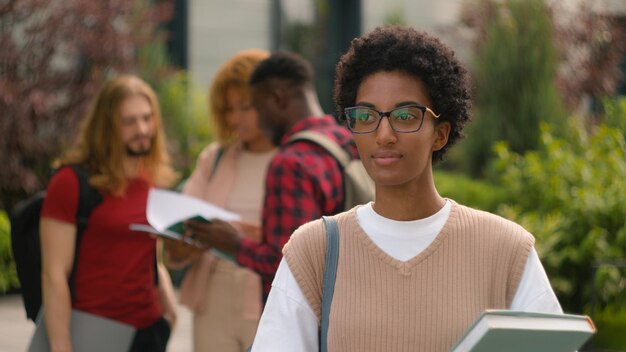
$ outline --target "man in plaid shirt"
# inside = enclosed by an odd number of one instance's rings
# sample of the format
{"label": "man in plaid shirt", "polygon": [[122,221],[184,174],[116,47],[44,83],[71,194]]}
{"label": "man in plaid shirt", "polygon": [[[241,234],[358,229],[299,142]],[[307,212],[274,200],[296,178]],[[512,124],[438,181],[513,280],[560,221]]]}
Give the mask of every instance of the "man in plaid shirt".
{"label": "man in plaid shirt", "polygon": [[305,141],[288,142],[291,135],[304,130],[311,130],[322,134],[334,140],[356,159],[358,155],[351,133],[345,128],[338,125],[333,117],[324,114],[317,97],[313,83],[314,76],[312,66],[298,55],[287,52],[277,52],[259,64],[252,75],[253,101],[263,128],[279,150],[267,169],[262,225],[262,241],[258,242],[240,237],[237,229],[227,223],[215,220],[211,225],[194,222],[187,223],[188,232],[205,245],[233,254],[239,264],[257,272],[262,277],[265,301],[282,255],[282,248],[296,228],[309,221],[341,212],[344,205],[343,173],[337,161],[323,148],[311,142]]}

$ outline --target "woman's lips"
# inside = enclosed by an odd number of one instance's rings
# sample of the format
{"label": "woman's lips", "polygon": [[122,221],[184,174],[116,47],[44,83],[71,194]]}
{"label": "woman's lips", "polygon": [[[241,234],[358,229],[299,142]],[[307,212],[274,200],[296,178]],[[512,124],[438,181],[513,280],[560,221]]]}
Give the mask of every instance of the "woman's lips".
{"label": "woman's lips", "polygon": [[397,162],[403,157],[400,153],[388,151],[381,151],[373,154],[371,158],[374,162],[375,163],[380,166],[387,166]]}

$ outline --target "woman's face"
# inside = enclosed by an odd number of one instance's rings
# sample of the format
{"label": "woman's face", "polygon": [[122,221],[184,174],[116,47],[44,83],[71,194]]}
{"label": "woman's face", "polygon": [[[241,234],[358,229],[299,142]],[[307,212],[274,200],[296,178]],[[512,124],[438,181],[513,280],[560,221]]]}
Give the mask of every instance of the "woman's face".
{"label": "woman's face", "polygon": [[[415,183],[419,186],[424,182],[431,182],[432,164],[432,152],[440,149],[446,144],[450,126],[446,121],[435,126],[435,117],[431,113],[425,112],[422,127],[417,132],[405,133],[399,133],[392,130],[388,118],[384,116],[376,131],[365,134],[354,134],[355,141],[361,158],[367,171],[378,186],[402,186]],[[373,74],[365,78],[357,90],[356,106],[366,106],[382,112],[386,112],[405,105],[414,104],[432,108],[432,103],[429,99],[427,90],[421,80],[411,75],[397,71],[388,72],[382,71]]]}
{"label": "woman's face", "polygon": [[246,144],[252,143],[262,138],[265,138],[259,126],[258,119],[258,113],[254,108],[249,97],[242,94],[241,90],[234,87],[229,87],[226,92],[225,120],[228,126],[234,133],[237,139]]}

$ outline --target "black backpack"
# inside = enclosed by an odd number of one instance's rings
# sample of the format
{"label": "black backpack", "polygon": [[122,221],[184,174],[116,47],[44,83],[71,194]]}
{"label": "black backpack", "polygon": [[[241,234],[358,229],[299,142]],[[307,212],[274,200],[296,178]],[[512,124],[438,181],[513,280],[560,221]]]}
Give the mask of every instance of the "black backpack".
{"label": "black backpack", "polygon": [[[39,231],[40,214],[46,191],[42,191],[17,204],[10,215],[12,250],[21,287],[21,292],[27,317],[34,321],[36,318],[42,303],[41,264],[41,253]],[[89,174],[83,167],[77,165],[70,165],[76,174],[79,182],[79,199],[76,216],[77,220],[76,244],[74,252],[74,262],[70,276],[70,289],[73,295],[74,288],[73,279],[80,240],[87,225],[87,220],[93,209],[97,207],[102,200],[102,195],[88,184]]]}

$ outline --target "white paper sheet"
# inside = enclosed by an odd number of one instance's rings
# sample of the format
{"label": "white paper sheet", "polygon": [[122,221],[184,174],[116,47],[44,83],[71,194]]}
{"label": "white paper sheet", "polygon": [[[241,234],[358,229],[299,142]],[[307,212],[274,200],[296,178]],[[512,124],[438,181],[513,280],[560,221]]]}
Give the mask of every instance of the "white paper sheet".
{"label": "white paper sheet", "polygon": [[215,219],[226,221],[235,221],[240,220],[240,216],[237,214],[196,198],[175,192],[156,188],[154,188],[149,191],[147,206],[147,219],[150,225],[160,232],[167,232],[166,229],[175,224],[197,216],[200,216],[208,220]]}

